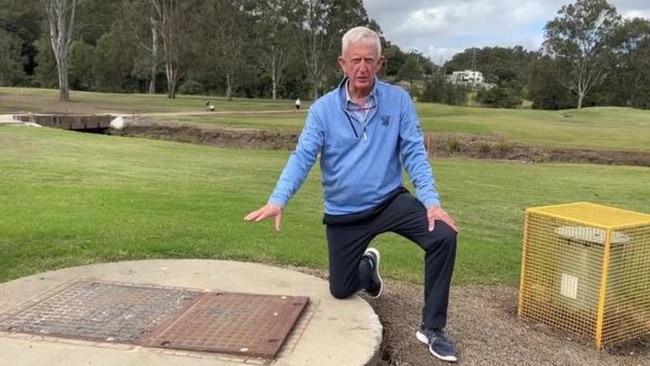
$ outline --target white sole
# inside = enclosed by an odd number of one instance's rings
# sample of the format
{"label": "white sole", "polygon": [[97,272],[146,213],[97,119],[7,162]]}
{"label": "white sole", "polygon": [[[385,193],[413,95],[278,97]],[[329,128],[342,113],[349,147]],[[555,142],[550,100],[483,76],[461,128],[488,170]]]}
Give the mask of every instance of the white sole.
{"label": "white sole", "polygon": [[428,348],[430,353],[435,357],[441,360],[448,362],[457,362],[457,357],[453,356],[444,356],[440,355],[435,352],[429,347],[428,346],[429,340],[427,336],[423,333],[421,331],[417,331],[416,334],[416,339],[422,343],[426,344]]}
{"label": "white sole", "polygon": [[379,293],[375,296],[371,296],[372,298],[376,298],[380,297],[383,291],[383,280],[381,277],[379,272],[380,268],[380,262],[381,258],[380,254],[378,250],[374,248],[369,248],[365,251],[367,252],[371,252],[375,255],[376,259],[375,267],[376,265],[376,268],[372,271],[376,271],[381,285]]}
{"label": "white sole", "polygon": [[416,333],[416,337],[419,342],[420,340],[420,342],[428,345],[428,341],[429,341],[427,336],[423,333],[421,331],[417,331]]}

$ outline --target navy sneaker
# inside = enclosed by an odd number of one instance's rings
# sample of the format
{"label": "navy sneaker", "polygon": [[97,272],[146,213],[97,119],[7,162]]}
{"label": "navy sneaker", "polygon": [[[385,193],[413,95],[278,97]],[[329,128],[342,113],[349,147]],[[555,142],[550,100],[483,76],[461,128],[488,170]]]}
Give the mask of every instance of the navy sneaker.
{"label": "navy sneaker", "polygon": [[416,333],[416,337],[419,341],[428,345],[429,351],[432,355],[441,360],[449,362],[457,362],[457,352],[451,341],[446,337],[442,329],[436,328],[432,329],[420,330]]}
{"label": "navy sneaker", "polygon": [[364,289],[369,296],[373,298],[378,298],[381,294],[383,290],[383,281],[380,276],[379,271],[380,259],[380,255],[379,251],[375,248],[368,248],[364,253],[363,257],[368,259],[371,265],[372,275],[368,287]]}

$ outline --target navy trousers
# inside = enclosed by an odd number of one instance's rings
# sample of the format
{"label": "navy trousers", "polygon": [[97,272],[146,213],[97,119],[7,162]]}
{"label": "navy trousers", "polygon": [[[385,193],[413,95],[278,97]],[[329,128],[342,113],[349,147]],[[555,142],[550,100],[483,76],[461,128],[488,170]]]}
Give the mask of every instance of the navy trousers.
{"label": "navy trousers", "polygon": [[358,214],[346,215],[325,215],[323,221],[326,225],[329,256],[329,282],[331,294],[337,298],[346,298],[367,287],[372,274],[369,262],[362,257],[372,239],[382,233],[393,232],[406,238],[419,245],[425,252],[424,304],[422,322],[422,328],[444,328],[447,321],[447,311],[449,299],[449,292],[456,254],[457,234],[452,228],[442,221],[436,221],[434,231],[428,231],[428,223],[425,207],[403,187],[393,192],[386,201],[375,208]]}

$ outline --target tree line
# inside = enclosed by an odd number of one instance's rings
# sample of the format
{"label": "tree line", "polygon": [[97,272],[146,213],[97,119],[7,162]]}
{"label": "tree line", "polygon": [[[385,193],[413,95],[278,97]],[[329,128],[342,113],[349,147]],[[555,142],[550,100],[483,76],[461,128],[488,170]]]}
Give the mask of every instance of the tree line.
{"label": "tree line", "polygon": [[[520,46],[469,48],[439,66],[416,50],[404,51],[385,38],[378,23],[368,17],[362,0],[0,0],[0,85],[59,88],[61,100],[69,100],[69,90],[132,93],[136,92],[163,93],[173,99],[177,93],[257,98],[316,98],[339,83],[341,75],[336,63],[342,35],[351,27],[365,25],[377,31],[381,36],[386,65],[381,74],[383,79],[402,85],[421,101],[464,105],[472,94],[481,105],[509,108],[519,107],[525,99],[532,101],[534,108],[547,109],[580,108],[584,106],[609,105],[650,109],[650,19],[623,19],[614,6],[605,0],[578,0],[559,9],[555,18],[545,23],[543,44],[540,50],[527,50]],[[449,73],[469,69],[482,72],[490,88],[479,88],[449,83]]]}

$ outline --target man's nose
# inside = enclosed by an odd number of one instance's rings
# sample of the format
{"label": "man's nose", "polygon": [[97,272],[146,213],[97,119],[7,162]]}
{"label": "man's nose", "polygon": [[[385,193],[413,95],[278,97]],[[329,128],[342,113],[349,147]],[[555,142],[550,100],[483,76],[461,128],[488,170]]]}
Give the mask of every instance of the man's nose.
{"label": "man's nose", "polygon": [[368,65],[366,64],[368,63],[362,62],[360,65],[358,70],[361,72],[367,72],[369,69]]}

